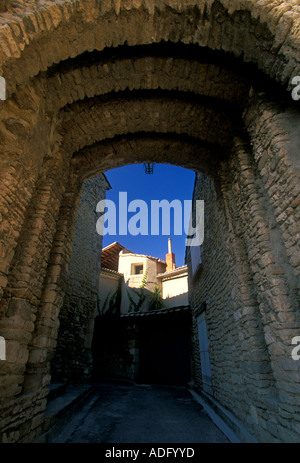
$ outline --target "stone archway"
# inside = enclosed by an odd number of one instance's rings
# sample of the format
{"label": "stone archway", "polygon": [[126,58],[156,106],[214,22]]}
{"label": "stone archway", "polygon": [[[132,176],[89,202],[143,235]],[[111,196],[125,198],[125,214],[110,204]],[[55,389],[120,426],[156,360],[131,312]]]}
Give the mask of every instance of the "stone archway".
{"label": "stone archway", "polygon": [[[251,2],[203,1],[179,2],[123,1],[40,2],[18,2],[18,8],[8,1],[2,5],[3,27],[0,32],[0,69],[7,82],[7,100],[1,102],[0,122],[1,150],[0,168],[2,224],[0,282],[0,333],[7,341],[8,359],[0,365],[4,402],[1,429],[4,441],[32,440],[39,432],[44,418],[50,362],[56,343],[59,311],[63,300],[67,267],[82,183],[86,179],[113,167],[142,161],[168,162],[204,172],[213,182],[227,235],[229,253],[237,256],[228,267],[232,269],[232,306],[235,317],[234,337],[241,341],[241,355],[247,369],[253,360],[246,355],[250,345],[243,341],[252,316],[259,330],[253,337],[255,351],[264,352],[257,360],[257,368],[267,364],[265,383],[258,384],[253,370],[244,386],[244,403],[253,389],[267,390],[264,400],[253,402],[242,415],[255,430],[260,439],[296,439],[300,432],[290,429],[289,418],[299,395],[294,386],[297,366],[290,358],[290,339],[299,333],[299,251],[296,238],[299,213],[299,165],[296,152],[299,145],[299,109],[290,97],[291,79],[300,74],[299,41],[299,12],[292,2]],[[256,410],[260,408],[268,416],[265,422]],[[228,406],[231,396],[219,397]],[[250,298],[253,312],[247,310]],[[233,386],[228,379],[225,390]],[[25,417],[19,415],[20,406]]]}

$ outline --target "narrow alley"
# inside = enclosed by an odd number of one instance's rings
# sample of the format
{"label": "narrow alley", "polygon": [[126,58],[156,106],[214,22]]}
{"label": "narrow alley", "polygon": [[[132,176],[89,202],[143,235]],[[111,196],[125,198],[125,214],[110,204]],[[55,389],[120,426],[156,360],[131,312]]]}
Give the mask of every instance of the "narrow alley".
{"label": "narrow alley", "polygon": [[207,414],[186,388],[181,387],[150,385],[102,383],[97,383],[94,388],[94,392],[79,410],[68,420],[64,424],[58,433],[47,438],[47,442],[56,443],[226,443],[230,441],[211,420]]}

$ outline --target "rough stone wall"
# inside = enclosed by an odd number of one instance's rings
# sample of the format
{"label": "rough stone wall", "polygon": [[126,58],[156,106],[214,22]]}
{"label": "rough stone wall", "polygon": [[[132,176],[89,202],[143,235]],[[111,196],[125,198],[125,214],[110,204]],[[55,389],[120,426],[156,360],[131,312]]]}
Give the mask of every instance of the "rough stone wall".
{"label": "rough stone wall", "polygon": [[99,216],[96,212],[97,203],[104,199],[109,185],[104,175],[101,175],[85,181],[83,185],[76,223],[73,245],[68,268],[66,289],[63,304],[59,316],[60,326],[58,332],[58,338],[55,355],[52,361],[52,381],[83,381],[90,379],[92,365],[91,346],[94,327],[94,321],[97,314],[97,302],[99,278],[101,262],[102,236],[96,232],[96,223]]}
{"label": "rough stone wall", "polygon": [[[297,2],[263,0],[259,2],[244,0],[234,3],[230,0],[194,0],[190,2],[166,0],[160,1],[125,0],[116,2],[112,0],[100,3],[96,0],[88,1],[68,1],[56,3],[45,0],[25,0],[14,2],[3,16],[3,23],[8,25],[2,32],[2,51],[0,66],[9,76],[14,75],[10,88],[27,80],[42,70],[71,56],[76,56],[86,51],[101,50],[106,47],[115,47],[126,42],[131,46],[141,43],[152,43],[170,39],[174,42],[197,43],[201,46],[233,52],[236,57],[244,54],[245,61],[257,62],[264,72],[286,84],[291,74],[299,75],[299,58],[297,21],[300,17]],[[19,59],[19,66],[12,65],[12,61]],[[274,45],[280,53],[273,52],[272,45]],[[36,41],[42,36],[38,47]]]}
{"label": "rough stone wall", "polygon": [[[202,250],[203,267],[197,281],[193,283],[190,268],[190,303],[195,313],[204,301],[207,305],[206,315],[209,337],[210,359],[212,367],[214,397],[244,422],[260,441],[270,441],[297,442],[299,417],[299,362],[291,359],[292,339],[299,332],[298,277],[298,263],[299,249],[295,241],[295,227],[299,197],[298,188],[298,168],[289,161],[291,140],[286,131],[286,123],[290,116],[290,111],[273,114],[282,124],[270,124],[262,136],[262,124],[267,114],[262,108],[262,101],[256,107],[256,124],[261,128],[255,144],[257,149],[260,140],[268,144],[268,150],[251,151],[247,144],[237,140],[233,154],[221,167],[219,181],[214,184],[207,178],[198,177],[195,189],[195,199],[204,199],[206,204],[205,223],[205,238]],[[202,382],[196,319],[194,317],[194,344],[195,348],[194,375],[196,386],[201,389]],[[280,167],[276,163],[288,165],[281,173],[283,178],[278,178]],[[268,151],[277,153],[268,165]],[[286,229],[290,225],[293,232],[287,235]],[[284,193],[287,201],[278,201]],[[264,153],[264,162],[260,159],[259,152]],[[269,129],[272,139],[265,137]],[[293,246],[293,255],[288,251]]]}
{"label": "rough stone wall", "polygon": [[[233,253],[230,234],[228,226],[224,202],[221,193],[219,184],[215,185],[213,181],[207,177],[197,176],[194,193],[194,199],[203,199],[205,203],[205,230],[204,241],[201,247],[202,261],[200,273],[193,278],[191,274],[189,251],[187,255],[187,261],[189,268],[189,289],[190,305],[195,313],[205,301],[207,306],[206,315],[206,320],[208,332],[210,361],[212,369],[212,379],[214,395],[225,407],[235,410],[238,416],[243,416],[244,422],[249,412],[249,408],[251,404],[247,398],[247,364],[242,361],[246,346],[242,349],[237,321],[235,319],[236,313],[241,307],[238,299],[241,288],[238,281],[235,267],[237,255]],[[202,380],[196,319],[194,315],[193,325],[194,329],[194,380],[197,388],[202,389]],[[246,261],[238,263],[246,265]],[[255,334],[251,333],[251,337]]]}
{"label": "rough stone wall", "polygon": [[[195,192],[196,198],[205,200],[205,236],[202,248],[202,269],[200,274],[194,282],[189,284],[190,290],[190,303],[195,312],[200,307],[201,303],[206,302],[206,317],[209,340],[209,351],[212,370],[212,379],[214,396],[216,400],[232,412],[251,428],[255,428],[253,419],[257,407],[265,415],[266,409],[265,401],[273,399],[272,392],[273,379],[262,331],[262,324],[259,316],[251,274],[243,243],[235,234],[234,217],[228,225],[228,217],[225,202],[219,186],[215,187],[207,177],[197,181]],[[201,390],[202,383],[196,318],[194,318],[194,346],[195,350],[194,367],[194,378],[196,386]],[[271,437],[261,431],[258,431],[263,440]]]}
{"label": "rough stone wall", "polygon": [[[44,413],[48,391],[47,386],[50,380],[50,362],[56,342],[58,325],[58,314],[62,303],[65,285],[65,275],[70,249],[69,236],[73,229],[81,184],[77,177],[71,175],[66,187],[64,198],[61,203],[59,211],[45,200],[56,196],[50,188],[44,190],[45,202],[32,204],[39,204],[40,208],[33,217],[34,221],[28,229],[31,239],[31,247],[20,246],[20,250],[35,258],[27,268],[22,268],[24,277],[17,280],[19,283],[14,290],[15,296],[10,289],[15,287],[7,285],[1,303],[2,314],[1,323],[1,331],[7,340],[8,354],[5,362],[1,363],[1,438],[2,442],[24,441],[32,441],[41,430],[44,419]],[[32,290],[38,299],[27,298],[25,292]],[[57,220],[50,223],[46,221],[48,214]],[[8,305],[14,308],[13,312],[4,311]],[[39,276],[36,283],[31,276],[35,274]],[[52,239],[52,245],[45,246]],[[56,190],[55,180],[52,189]],[[58,177],[59,181],[63,179]]]}
{"label": "rough stone wall", "polygon": [[93,360],[93,368],[92,377],[95,381],[111,378],[124,379],[134,381],[138,379],[139,343],[139,326],[134,322],[123,319],[119,317],[116,318],[107,316],[100,316],[96,318],[94,337],[92,346]]}
{"label": "rough stone wall", "polygon": [[[264,334],[268,348],[278,396],[278,405],[274,430],[282,441],[297,441],[299,430],[299,396],[300,362],[291,359],[292,338],[298,335],[300,324],[299,301],[299,282],[300,260],[299,237],[299,182],[300,178],[299,163],[299,130],[294,129],[299,126],[299,117],[294,109],[281,107],[267,100],[258,99],[246,116],[249,131],[252,137],[254,164],[259,174],[258,181],[247,193],[252,198],[257,195],[256,204],[252,203],[252,216],[255,209],[257,233],[264,236],[257,254],[257,245],[248,251],[249,261],[253,260],[253,270],[256,274],[254,278],[260,290],[258,297],[260,311],[264,325]],[[248,168],[253,168],[246,155],[242,154]],[[249,178],[248,189],[252,185]],[[240,179],[246,183],[245,176]]]}

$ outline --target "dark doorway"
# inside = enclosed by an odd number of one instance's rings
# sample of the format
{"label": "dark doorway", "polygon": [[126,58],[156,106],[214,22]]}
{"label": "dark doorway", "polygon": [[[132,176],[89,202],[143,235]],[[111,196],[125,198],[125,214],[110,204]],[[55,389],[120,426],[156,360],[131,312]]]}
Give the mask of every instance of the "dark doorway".
{"label": "dark doorway", "polygon": [[191,380],[191,349],[190,345],[191,329],[191,324],[190,317],[185,316],[173,317],[169,313],[168,317],[158,316],[145,320],[145,322],[140,324],[139,349],[139,381],[145,383],[173,385],[185,385]]}

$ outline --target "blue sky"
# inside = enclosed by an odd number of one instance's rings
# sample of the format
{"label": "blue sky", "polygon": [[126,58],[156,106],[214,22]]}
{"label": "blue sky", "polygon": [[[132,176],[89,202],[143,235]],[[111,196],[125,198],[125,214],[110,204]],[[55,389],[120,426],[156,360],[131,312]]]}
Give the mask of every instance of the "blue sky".
{"label": "blue sky", "polygon": [[[181,201],[183,206],[183,200],[191,200],[192,196],[195,176],[195,172],[179,167],[163,164],[154,164],[154,173],[146,176],[143,164],[136,164],[116,169],[108,170],[105,174],[111,186],[111,190],[107,191],[106,198],[113,201],[116,206],[117,216],[117,234],[119,223],[118,217],[119,209],[119,192],[127,192],[127,203],[137,199],[145,201],[148,207],[148,222],[149,236],[142,235],[132,236],[131,234],[123,235],[104,235],[103,240],[103,247],[104,247],[116,241],[136,253],[145,254],[165,259],[165,255],[168,251],[168,238],[171,237],[172,241],[172,250],[175,254],[176,264],[178,266],[184,265],[185,245],[186,237],[183,231],[183,235],[174,235],[174,224],[173,213],[171,213],[171,235],[162,235],[162,230],[160,226],[160,234],[157,236],[151,236],[151,200],[166,200],[170,202],[176,199]],[[128,212],[128,221],[140,211],[137,208],[136,212]],[[141,224],[138,222],[137,227]]]}

